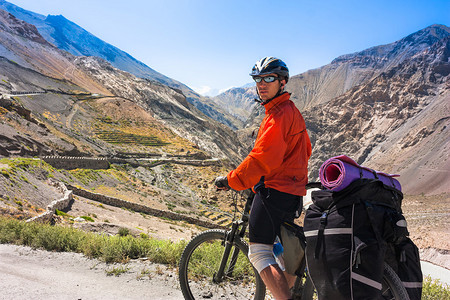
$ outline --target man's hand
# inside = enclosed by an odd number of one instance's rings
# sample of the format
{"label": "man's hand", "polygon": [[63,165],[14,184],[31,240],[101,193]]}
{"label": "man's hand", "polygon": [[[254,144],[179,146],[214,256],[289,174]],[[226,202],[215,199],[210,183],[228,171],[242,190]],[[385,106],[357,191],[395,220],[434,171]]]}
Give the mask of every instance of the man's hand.
{"label": "man's hand", "polygon": [[226,176],[220,176],[216,178],[214,184],[215,184],[217,189],[224,190],[229,190],[230,188],[229,184],[228,186],[228,181]]}

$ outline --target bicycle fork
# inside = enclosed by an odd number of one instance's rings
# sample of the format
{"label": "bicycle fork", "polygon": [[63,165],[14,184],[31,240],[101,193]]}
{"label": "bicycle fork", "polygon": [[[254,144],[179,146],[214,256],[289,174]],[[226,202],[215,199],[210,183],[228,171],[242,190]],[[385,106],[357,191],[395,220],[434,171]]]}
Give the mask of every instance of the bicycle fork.
{"label": "bicycle fork", "polygon": [[[246,227],[242,221],[233,222],[232,227],[230,231],[225,232],[224,241],[223,239],[224,246],[224,250],[218,271],[213,277],[213,281],[216,283],[219,283],[223,281],[224,277],[229,276],[233,273],[236,262],[240,251],[237,246],[234,247],[230,262],[227,270],[225,271],[226,266],[233,246],[235,243],[235,238],[241,238],[245,233]],[[238,230],[240,225],[243,225],[238,234],[238,237],[236,237],[236,233]]]}

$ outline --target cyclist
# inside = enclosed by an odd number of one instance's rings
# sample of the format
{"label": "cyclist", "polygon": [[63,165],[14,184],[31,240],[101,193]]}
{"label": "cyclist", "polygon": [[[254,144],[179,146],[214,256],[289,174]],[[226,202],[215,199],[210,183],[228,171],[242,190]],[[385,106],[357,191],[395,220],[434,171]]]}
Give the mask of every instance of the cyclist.
{"label": "cyclist", "polygon": [[225,176],[216,177],[215,184],[219,189],[228,189],[241,190],[252,188],[256,194],[250,214],[249,229],[249,259],[262,278],[266,286],[276,299],[291,299],[288,281],[276,262],[273,253],[273,245],[277,235],[280,236],[280,224],[286,220],[293,220],[298,209],[302,207],[302,196],[306,195],[306,188],[308,171],[307,167],[309,158],[311,154],[311,145],[303,117],[290,98],[290,94],[283,90],[289,78],[289,72],[287,66],[282,60],[272,57],[265,57],[256,62],[250,74],[256,82],[256,90],[259,97],[258,101],[265,107],[265,116],[261,124],[253,149],[237,168],[231,171]]}

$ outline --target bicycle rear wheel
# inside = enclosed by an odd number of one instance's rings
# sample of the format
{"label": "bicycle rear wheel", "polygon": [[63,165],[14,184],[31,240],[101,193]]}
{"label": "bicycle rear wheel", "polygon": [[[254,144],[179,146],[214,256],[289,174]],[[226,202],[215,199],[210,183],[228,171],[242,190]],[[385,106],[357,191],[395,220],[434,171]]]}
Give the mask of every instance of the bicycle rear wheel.
{"label": "bicycle rear wheel", "polygon": [[388,300],[408,300],[410,299],[407,292],[400,279],[393,269],[385,262],[384,265],[384,271],[382,283],[382,293],[383,299]]}
{"label": "bicycle rear wheel", "polygon": [[299,275],[297,278],[294,286],[292,298],[295,300],[310,300],[317,299],[317,295],[314,287],[312,282],[307,273],[305,269],[304,274],[300,277]]}
{"label": "bicycle rear wheel", "polygon": [[[384,270],[382,282],[382,300],[408,300],[410,299],[401,281],[393,269],[386,263],[384,263]],[[315,290],[310,279],[307,276],[306,271],[303,277],[298,277],[294,288],[295,293],[294,295],[294,299],[303,300],[308,300],[317,299],[317,295],[315,294]]]}
{"label": "bicycle rear wheel", "polygon": [[[225,249],[225,230],[208,230],[198,235],[191,240],[186,247],[181,257],[179,267],[179,276],[180,286],[185,299],[253,299],[257,300],[265,298],[265,286],[256,270],[252,266],[247,257],[248,251],[248,246],[246,242],[239,238],[234,241],[230,254],[225,258],[222,257]],[[226,261],[225,275],[221,279],[214,278],[221,262],[222,258]],[[236,246],[239,252],[236,260],[232,262],[232,255]]]}

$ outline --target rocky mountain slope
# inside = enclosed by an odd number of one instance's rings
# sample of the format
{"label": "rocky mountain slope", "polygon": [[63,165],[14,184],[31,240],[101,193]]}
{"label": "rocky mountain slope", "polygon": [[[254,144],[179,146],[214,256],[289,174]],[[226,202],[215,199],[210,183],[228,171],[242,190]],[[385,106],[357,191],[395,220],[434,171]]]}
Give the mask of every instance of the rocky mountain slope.
{"label": "rocky mountain slope", "polygon": [[153,80],[181,91],[186,96],[187,100],[206,115],[232,128],[239,126],[232,116],[218,107],[206,97],[201,96],[184,84],[166,76],[156,71],[127,53],[93,35],[76,24],[67,19],[61,15],[52,15],[44,16],[21,8],[4,0],[0,0],[0,8],[9,12],[17,18],[35,26],[40,34],[45,40],[54,45],[59,49],[64,50],[75,56],[93,56],[101,58],[108,62],[116,68],[132,74],[138,77]]}
{"label": "rocky mountain slope", "polygon": [[307,126],[314,141],[312,164],[314,170],[327,158],[334,155],[345,154],[352,156],[359,162],[379,170],[401,174],[400,180],[407,193],[450,193],[449,161],[450,89],[450,37],[447,36],[383,72],[366,83],[354,87],[342,95],[326,103],[304,111]]}
{"label": "rocky mountain slope", "polygon": [[[0,55],[24,67],[32,69],[47,76],[66,80],[83,87],[89,91],[95,93],[99,93],[107,95],[111,95],[106,89],[77,69],[74,64],[76,58],[64,51],[60,50],[49,43],[41,36],[34,26],[16,18],[12,15],[5,11],[0,9]],[[7,86],[10,90],[15,88],[12,86]],[[2,85],[7,85],[3,80]]]}
{"label": "rocky mountain slope", "polygon": [[[371,165],[388,172],[400,172],[407,182],[405,186],[408,192],[446,192],[447,172],[436,166],[447,164],[446,124],[448,117],[448,39],[450,29],[442,25],[433,25],[394,43],[339,57],[329,65],[292,77],[288,85],[295,103],[303,110],[314,146],[311,164],[311,179],[315,178],[320,164],[328,157],[344,153],[367,165]],[[215,99],[217,107],[223,108],[236,117],[235,126],[247,128],[236,133],[207,117],[194,107],[183,93],[158,82],[136,76],[111,66],[107,61],[96,57],[74,56],[57,48],[43,38],[34,26],[16,18],[5,11],[0,11],[0,55],[4,57],[0,87],[2,93],[21,90],[46,93],[27,97],[17,97],[16,106],[32,111],[39,123],[65,134],[64,141],[56,138],[60,153],[82,153],[108,155],[124,149],[115,148],[98,138],[100,130],[119,131],[139,131],[162,139],[161,132],[113,125],[98,121],[111,116],[99,116],[99,103],[122,105],[144,111],[152,126],[182,138],[192,145],[206,151],[210,157],[226,157],[237,163],[247,152],[260,119],[262,110],[257,110],[253,100],[255,95],[254,87],[229,90]],[[16,145],[13,151],[29,153],[18,146],[20,139],[14,137],[13,127],[10,123],[5,135],[6,145]],[[57,151],[51,147],[42,147],[50,142],[38,134],[31,134],[38,148],[46,153]],[[426,153],[426,145],[434,145],[433,152]],[[244,125],[245,116],[252,110],[248,123]],[[103,96],[114,97],[109,100],[95,100]],[[76,120],[80,124],[90,124],[75,129]],[[420,169],[420,177],[412,176]],[[87,105],[85,99],[91,99],[91,104]],[[31,137],[22,135],[23,140]]]}
{"label": "rocky mountain slope", "polygon": [[17,18],[35,26],[44,39],[58,48],[66,51],[76,56],[96,56],[108,61],[115,67],[133,74],[139,77],[153,79],[170,86],[180,88],[182,84],[162,74],[157,72],[118,48],[103,41],[61,15],[50,15],[46,16],[26,10],[6,1],[0,0],[0,8],[11,13]]}
{"label": "rocky mountain slope", "polygon": [[254,100],[257,96],[255,86],[250,87],[245,87],[233,88],[226,91],[214,97],[213,96],[213,101],[219,104],[222,108],[228,112],[240,121],[240,128],[243,128],[249,117],[249,114],[252,110],[256,103]]}
{"label": "rocky mountain slope", "polygon": [[[59,191],[49,183],[55,179],[83,189],[161,210],[169,210],[179,214],[206,219],[205,210],[215,222],[230,209],[230,193],[218,193],[213,186],[213,178],[231,168],[220,163],[208,165],[184,165],[183,158],[227,158],[233,162],[239,161],[247,152],[252,143],[261,108],[253,104],[254,88],[230,91],[219,102],[205,107],[226,107],[239,120],[231,122],[237,127],[244,126],[243,130],[235,132],[211,119],[197,109],[184,92],[147,78],[141,78],[115,67],[103,58],[89,56],[76,56],[58,48],[41,35],[36,27],[0,9],[0,214],[26,219],[45,211],[49,203],[61,196]],[[314,107],[305,104],[303,112],[314,145],[310,179],[314,180],[319,166],[329,156],[347,154],[365,165],[388,172],[398,172],[405,192],[419,195],[405,197],[404,206],[412,237],[420,248],[435,247],[448,254],[449,161],[449,131],[450,48],[447,27],[433,26],[418,35],[414,34],[395,47],[373,48],[365,54],[344,56],[332,63],[352,70],[354,75],[333,80],[342,93]],[[159,237],[173,237],[200,230],[196,227],[117,208],[111,208],[93,200],[76,196],[68,215],[56,219],[72,227],[74,217],[85,217],[94,221],[79,225],[87,230],[102,231],[107,228],[114,234],[122,227]],[[142,165],[137,167],[128,160],[113,165],[108,169],[57,169],[34,156],[53,155],[133,158]],[[249,121],[243,126],[246,111],[253,106]],[[367,75],[361,63],[367,60],[367,66]],[[377,63],[386,67],[380,71],[376,69]],[[405,55],[394,55],[394,48]],[[385,53],[377,58],[373,53]],[[423,45],[418,50],[412,45]],[[165,163],[167,157],[174,158]]]}
{"label": "rocky mountain slope", "polygon": [[[140,78],[116,68],[101,58],[84,56],[78,57],[57,48],[43,38],[33,26],[0,9],[0,215],[8,215],[18,218],[30,218],[42,212],[59,194],[50,184],[53,179],[105,195],[133,202],[153,208],[187,216],[193,215],[197,219],[207,219],[203,214],[208,209],[214,212],[219,211],[218,198],[225,199],[226,195],[215,195],[211,179],[227,170],[221,165],[240,160],[243,154],[243,149],[236,140],[236,134],[227,127],[207,117],[193,106],[180,91],[152,80]],[[86,200],[85,207],[82,211],[70,211],[76,216],[90,216],[94,221],[87,230],[118,229],[125,226],[158,236],[164,232],[157,232],[160,224],[171,222],[157,218],[148,225],[148,216],[139,216],[143,223],[135,224],[128,219],[125,224],[92,212],[97,208],[102,212],[110,209],[93,204],[91,200]],[[95,170],[94,161],[83,166],[71,166],[70,160],[81,161],[73,156],[91,156],[102,159],[107,158],[112,164],[109,169]],[[68,169],[82,168],[68,171],[54,168],[44,162],[44,155],[64,155],[68,161],[64,161],[59,165]],[[166,231],[186,230],[186,226],[182,223],[166,225]],[[220,201],[228,210],[227,201]],[[76,198],[77,205],[84,199]]]}
{"label": "rocky mountain slope", "polygon": [[353,87],[367,82],[382,73],[394,68],[406,60],[423,51],[440,40],[450,35],[450,28],[442,25],[432,25],[395,42],[390,44],[373,47],[356,53],[341,56],[335,59],[330,64],[292,77],[286,88],[292,93],[293,100],[300,109],[306,109],[321,104],[325,103],[332,99],[341,95]]}
{"label": "rocky mountain slope", "polygon": [[[297,75],[293,73],[285,89],[292,94],[291,98],[301,111],[327,102],[336,97],[340,96],[353,87],[367,82],[382,73],[398,65],[404,61],[419,53],[450,34],[450,28],[443,25],[432,25],[390,44],[377,46],[358,52],[341,56],[335,59],[329,64]],[[256,112],[251,112],[250,108],[255,106],[254,98],[256,97],[255,86],[245,88],[233,88],[213,98],[214,101],[224,106],[226,110],[240,119],[244,120]]]}
{"label": "rocky mountain slope", "polygon": [[[17,95],[13,97],[16,107],[20,106],[32,113],[42,124],[53,117],[53,124],[67,125],[68,119],[80,114],[81,99],[91,99],[116,96],[124,101],[133,103],[146,111],[156,123],[184,139],[196,147],[200,148],[211,156],[229,158],[236,161],[240,159],[241,151],[239,144],[235,142],[235,134],[227,127],[209,118],[195,108],[180,91],[157,82],[139,78],[129,73],[115,68],[101,58],[89,57],[77,57],[57,48],[45,40],[39,33],[34,26],[16,18],[7,12],[0,9],[0,54],[4,67],[0,69],[0,94],[11,94],[17,91],[39,93],[43,94],[23,96]],[[74,129],[61,126],[60,130],[73,137],[75,136]],[[97,121],[90,111],[92,119],[87,122],[93,124]],[[115,151],[106,147],[102,153]],[[92,129],[90,135],[96,138]],[[82,136],[76,140],[85,140]]]}

